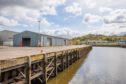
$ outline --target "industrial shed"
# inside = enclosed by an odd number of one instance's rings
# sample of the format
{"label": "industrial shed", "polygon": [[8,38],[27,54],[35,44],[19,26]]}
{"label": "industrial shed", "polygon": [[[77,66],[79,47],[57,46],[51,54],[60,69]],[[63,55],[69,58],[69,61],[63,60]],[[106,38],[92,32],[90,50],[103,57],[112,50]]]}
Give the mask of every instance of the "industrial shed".
{"label": "industrial shed", "polygon": [[47,35],[34,32],[29,31],[25,31],[20,33],[19,33],[15,35],[14,36],[13,41],[13,45],[16,46],[29,46],[34,47],[41,46],[45,47],[46,46],[64,46],[69,44],[69,39],[59,37]]}
{"label": "industrial shed", "polygon": [[7,46],[13,46],[13,36],[19,32],[16,32],[8,30],[2,30],[4,31],[0,31],[0,45]]}

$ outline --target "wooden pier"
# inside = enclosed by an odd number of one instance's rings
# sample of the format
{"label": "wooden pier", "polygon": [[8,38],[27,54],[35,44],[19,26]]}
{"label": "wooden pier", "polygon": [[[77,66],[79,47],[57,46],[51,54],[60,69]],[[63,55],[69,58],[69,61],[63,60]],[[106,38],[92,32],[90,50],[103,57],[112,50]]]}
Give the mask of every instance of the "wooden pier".
{"label": "wooden pier", "polygon": [[84,45],[80,45],[78,46],[66,46],[62,47],[38,48],[12,48],[0,48],[0,84],[32,84],[32,81],[38,81],[42,84],[47,84],[47,82],[50,78],[55,77],[61,72],[83,56],[87,54],[91,49],[93,47]]}

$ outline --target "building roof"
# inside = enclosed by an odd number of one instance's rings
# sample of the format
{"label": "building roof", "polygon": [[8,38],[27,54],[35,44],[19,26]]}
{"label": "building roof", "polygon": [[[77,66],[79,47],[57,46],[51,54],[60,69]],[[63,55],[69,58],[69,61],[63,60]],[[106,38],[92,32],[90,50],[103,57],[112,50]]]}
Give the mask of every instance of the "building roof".
{"label": "building roof", "polygon": [[31,31],[25,30],[27,31],[24,31],[20,33],[16,34],[16,35],[20,34],[24,32],[29,32],[40,35],[53,37],[56,38],[64,39],[69,40],[68,38],[59,37],[57,36],[53,36],[45,34],[43,34]]}
{"label": "building roof", "polygon": [[7,41],[14,38],[12,37],[19,32],[10,31],[8,30],[2,30],[4,31],[0,31],[0,41],[4,42],[2,41]]}

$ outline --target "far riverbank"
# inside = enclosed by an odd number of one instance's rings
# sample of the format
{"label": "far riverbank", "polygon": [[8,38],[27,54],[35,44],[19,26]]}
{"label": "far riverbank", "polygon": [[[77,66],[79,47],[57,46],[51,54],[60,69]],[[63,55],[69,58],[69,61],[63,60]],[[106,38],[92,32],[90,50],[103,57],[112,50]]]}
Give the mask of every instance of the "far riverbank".
{"label": "far riverbank", "polygon": [[91,46],[102,47],[117,47],[126,48],[126,45],[93,45]]}

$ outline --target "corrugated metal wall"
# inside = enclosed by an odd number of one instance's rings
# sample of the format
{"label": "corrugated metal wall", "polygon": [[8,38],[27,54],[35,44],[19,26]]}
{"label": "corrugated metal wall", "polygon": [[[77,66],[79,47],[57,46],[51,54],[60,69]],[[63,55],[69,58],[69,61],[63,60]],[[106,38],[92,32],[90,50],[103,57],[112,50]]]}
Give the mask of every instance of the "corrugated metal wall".
{"label": "corrugated metal wall", "polygon": [[[17,34],[14,36],[13,43],[14,46],[23,46],[22,42],[22,38],[31,38],[31,41],[30,46],[34,47],[35,46],[63,46],[67,44],[67,40],[62,38],[55,37],[46,35],[40,35],[40,34],[28,31],[24,31],[24,32]],[[51,45],[50,43],[51,40]]]}
{"label": "corrugated metal wall", "polygon": [[20,33],[16,35],[14,35],[14,39],[13,40],[14,46],[23,46],[22,42],[22,38],[31,38],[31,43],[29,44],[33,47],[38,45],[38,40],[40,40],[40,36],[37,34],[27,31]]}

